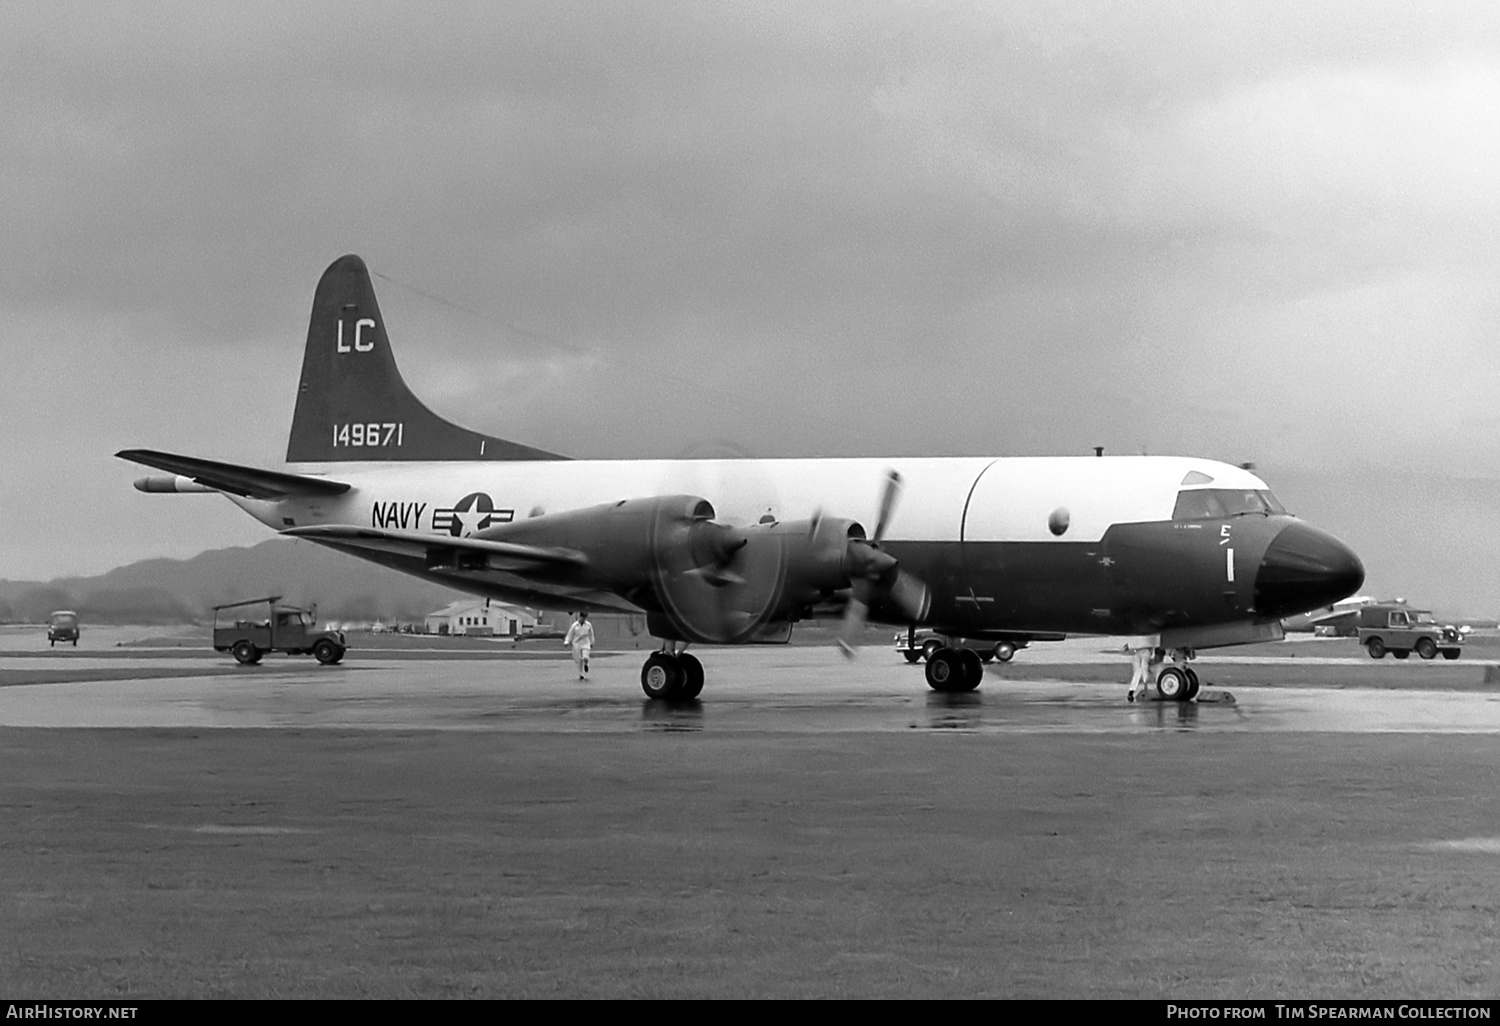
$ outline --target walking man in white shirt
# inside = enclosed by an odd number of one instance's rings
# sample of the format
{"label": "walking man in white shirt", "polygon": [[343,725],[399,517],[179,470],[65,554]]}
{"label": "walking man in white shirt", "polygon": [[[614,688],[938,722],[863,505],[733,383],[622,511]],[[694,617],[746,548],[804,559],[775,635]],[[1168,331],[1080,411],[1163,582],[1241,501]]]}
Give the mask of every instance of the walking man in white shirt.
{"label": "walking man in white shirt", "polygon": [[587,621],[587,612],[578,612],[576,622],[570,625],[564,639],[564,646],[571,646],[574,660],[578,673],[578,679],[584,680],[588,679],[591,649],[595,641],[593,626]]}

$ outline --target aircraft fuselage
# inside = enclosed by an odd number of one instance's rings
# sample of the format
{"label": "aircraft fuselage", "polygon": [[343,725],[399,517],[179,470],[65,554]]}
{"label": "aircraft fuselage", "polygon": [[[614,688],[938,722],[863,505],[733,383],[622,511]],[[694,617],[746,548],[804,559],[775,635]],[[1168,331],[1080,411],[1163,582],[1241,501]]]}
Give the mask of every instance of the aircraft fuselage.
{"label": "aircraft fuselage", "polygon": [[[1269,494],[1264,481],[1240,467],[1189,457],[949,458],[656,461],[561,461],[320,464],[302,469],[350,483],[344,495],[271,501],[231,498],[271,528],[348,524],[458,538],[540,514],[662,494],[696,494],[712,503],[720,522],[737,525],[805,519],[820,511],[873,523],[887,470],[898,471],[905,487],[881,546],[929,587],[933,601],[922,623],[972,637],[991,630],[1152,635],[1166,628],[1265,622],[1342,597],[1359,561],[1335,539],[1283,513],[1262,511],[1215,516],[1199,502],[1184,516],[1181,492]],[[615,594],[496,571],[434,572],[406,553],[358,554],[465,591],[529,605],[642,612]],[[873,618],[905,624],[899,610],[876,607]]]}

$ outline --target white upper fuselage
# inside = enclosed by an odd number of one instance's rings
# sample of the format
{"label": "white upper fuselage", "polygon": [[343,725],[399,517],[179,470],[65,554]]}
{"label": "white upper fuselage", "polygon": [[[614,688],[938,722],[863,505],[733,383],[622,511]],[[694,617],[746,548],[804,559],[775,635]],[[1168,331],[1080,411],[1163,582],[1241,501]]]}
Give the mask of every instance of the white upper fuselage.
{"label": "white upper fuselage", "polygon": [[[454,507],[477,492],[489,497],[494,523],[650,496],[686,493],[710,500],[720,522],[745,526],[767,517],[788,522],[821,513],[857,520],[873,532],[888,470],[900,473],[903,487],[885,536],[889,541],[1097,541],[1112,524],[1170,520],[1180,490],[1197,487],[1266,490],[1264,482],[1244,469],[1214,461],[1183,456],[1093,457],[826,458],[747,460],[647,460],[303,464],[289,470],[350,483],[350,492],[331,498],[293,498],[278,502],[230,497],[273,529],[332,523],[454,533]],[[472,534],[479,520],[459,518],[458,533]],[[1059,536],[1049,525],[1064,510],[1067,529]]]}

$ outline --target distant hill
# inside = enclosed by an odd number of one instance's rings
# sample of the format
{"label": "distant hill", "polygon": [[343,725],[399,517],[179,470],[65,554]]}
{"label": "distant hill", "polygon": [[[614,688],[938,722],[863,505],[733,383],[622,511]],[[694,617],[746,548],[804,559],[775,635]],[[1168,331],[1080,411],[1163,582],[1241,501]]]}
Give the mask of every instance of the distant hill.
{"label": "distant hill", "polygon": [[87,623],[178,623],[207,619],[213,605],[278,593],[297,605],[317,603],[321,617],[342,620],[417,620],[459,597],[459,593],[299,540],[276,537],[254,546],[212,550],[186,560],[152,559],[131,564],[94,577],[61,578],[48,582],[0,581],[0,622],[41,623],[52,609],[76,609]]}

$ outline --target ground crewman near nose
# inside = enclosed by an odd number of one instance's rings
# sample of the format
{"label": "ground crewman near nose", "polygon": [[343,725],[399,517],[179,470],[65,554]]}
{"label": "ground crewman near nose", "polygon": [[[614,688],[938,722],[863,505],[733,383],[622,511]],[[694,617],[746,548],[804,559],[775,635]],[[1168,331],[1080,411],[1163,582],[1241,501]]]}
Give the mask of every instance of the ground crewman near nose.
{"label": "ground crewman near nose", "polygon": [[1132,662],[1132,676],[1127,694],[1127,701],[1135,702],[1138,692],[1143,700],[1151,678],[1151,665],[1154,653],[1152,649],[1127,645],[1126,649],[1130,654]]}
{"label": "ground crewman near nose", "polygon": [[571,624],[564,638],[564,646],[571,646],[575,665],[580,680],[588,679],[590,653],[595,640],[593,626],[587,621],[587,612],[579,612],[575,623]]}

